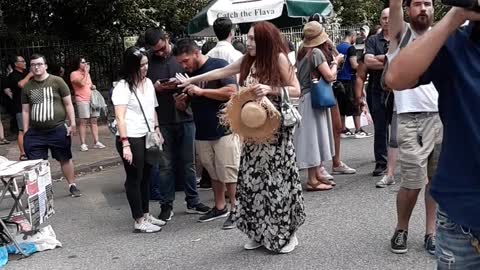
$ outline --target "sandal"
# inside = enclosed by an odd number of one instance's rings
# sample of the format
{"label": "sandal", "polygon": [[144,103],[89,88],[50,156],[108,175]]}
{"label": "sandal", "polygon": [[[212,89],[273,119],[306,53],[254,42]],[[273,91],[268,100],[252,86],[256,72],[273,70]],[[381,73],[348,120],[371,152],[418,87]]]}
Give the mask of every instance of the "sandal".
{"label": "sandal", "polygon": [[327,191],[332,189],[333,187],[330,185],[328,185],[320,181],[316,182],[318,183],[313,184],[307,181],[306,188],[307,186],[306,191],[310,192],[323,191]]}
{"label": "sandal", "polygon": [[19,159],[21,161],[27,161],[28,159],[28,157],[24,154],[20,156]]}
{"label": "sandal", "polygon": [[329,185],[333,187],[336,186],[336,183],[332,180],[327,179],[329,178],[322,177],[318,177],[317,175],[317,181],[318,181],[326,185]]}
{"label": "sandal", "polygon": [[0,139],[0,145],[5,145],[10,144],[10,141],[9,141],[4,138]]}

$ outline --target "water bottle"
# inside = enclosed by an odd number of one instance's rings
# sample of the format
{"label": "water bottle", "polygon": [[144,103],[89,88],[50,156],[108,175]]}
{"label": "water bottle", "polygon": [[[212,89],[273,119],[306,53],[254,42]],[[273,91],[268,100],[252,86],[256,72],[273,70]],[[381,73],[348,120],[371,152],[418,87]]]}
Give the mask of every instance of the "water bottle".
{"label": "water bottle", "polygon": [[446,5],[458,7],[460,7],[477,11],[480,11],[480,0],[442,0],[442,3]]}

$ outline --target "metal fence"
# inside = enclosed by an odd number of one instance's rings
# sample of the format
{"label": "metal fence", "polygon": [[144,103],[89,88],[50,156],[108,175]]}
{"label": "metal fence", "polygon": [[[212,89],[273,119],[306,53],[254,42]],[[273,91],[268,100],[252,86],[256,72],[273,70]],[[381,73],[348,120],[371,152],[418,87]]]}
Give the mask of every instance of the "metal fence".
{"label": "metal fence", "polygon": [[80,55],[84,56],[90,63],[91,67],[91,75],[93,83],[97,86],[97,89],[105,90],[110,88],[113,82],[117,77],[122,58],[124,48],[121,41],[115,42],[89,43],[85,43],[66,41],[46,41],[32,41],[20,44],[6,41],[0,42],[0,56],[1,76],[5,76],[5,71],[10,58],[16,55],[22,55],[26,60],[28,66],[28,61],[32,54],[36,53],[40,53],[46,56],[48,64],[62,66],[65,70],[65,78],[68,83],[69,73],[76,68],[74,62],[76,57]]}
{"label": "metal fence", "polygon": [[[303,26],[295,26],[297,27],[282,28],[280,30],[286,39],[294,44],[296,49],[298,49],[302,41],[303,37]],[[339,27],[335,27],[329,26],[325,29],[331,39],[336,45],[342,41],[345,31],[350,30],[354,30],[358,31],[361,26]],[[237,34],[235,37],[236,40],[241,40],[244,44],[247,39],[247,34]],[[216,40],[215,38],[205,38],[208,39]]]}

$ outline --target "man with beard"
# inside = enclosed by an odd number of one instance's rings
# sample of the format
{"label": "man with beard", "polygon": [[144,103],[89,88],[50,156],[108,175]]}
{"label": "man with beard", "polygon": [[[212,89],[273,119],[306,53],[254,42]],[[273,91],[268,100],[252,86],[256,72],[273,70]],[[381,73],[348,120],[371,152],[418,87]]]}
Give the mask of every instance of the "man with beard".
{"label": "man with beard", "polygon": [[[444,138],[438,168],[432,183],[431,192],[432,196],[438,204],[436,235],[436,252],[438,269],[480,269],[480,178],[478,172],[480,165],[480,134],[480,119],[477,114],[480,103],[480,76],[479,56],[480,52],[480,42],[477,38],[480,30],[480,12],[453,7],[433,28],[401,51],[391,63],[384,80],[388,86],[397,89],[403,89],[426,83],[433,82],[439,93],[439,110],[444,128]],[[464,25],[467,20],[471,21]]]}
{"label": "man with beard", "polygon": [[[429,193],[430,183],[437,167],[442,141],[442,125],[438,112],[438,93],[431,81],[429,84],[410,89],[399,91],[393,91],[396,109],[398,129],[397,134],[401,179],[401,186],[397,196],[397,225],[394,235],[391,240],[391,251],[398,254],[407,253],[407,241],[409,221],[421,189],[425,188],[426,228],[426,233],[424,239],[424,246],[429,253],[433,255],[435,251],[435,240],[434,242],[436,204]],[[433,21],[434,9],[432,0],[409,0],[403,1],[411,23],[405,23],[403,17],[402,0],[390,0],[390,9],[389,31],[391,36],[389,51],[387,55],[388,60],[394,58],[402,48],[430,29]]]}

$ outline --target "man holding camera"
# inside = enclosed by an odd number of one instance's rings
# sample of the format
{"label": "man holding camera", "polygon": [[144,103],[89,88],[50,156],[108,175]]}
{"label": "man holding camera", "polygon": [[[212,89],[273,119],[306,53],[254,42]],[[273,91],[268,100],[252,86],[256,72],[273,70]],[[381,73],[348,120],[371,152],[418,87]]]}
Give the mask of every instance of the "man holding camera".
{"label": "man holding camera", "polygon": [[[438,93],[433,84],[429,84],[402,91],[394,91],[397,122],[397,132],[396,136],[398,143],[401,180],[401,186],[397,196],[397,224],[394,235],[391,240],[391,251],[398,254],[406,253],[409,222],[414,208],[421,190],[425,188],[426,233],[424,239],[424,247],[432,256],[435,252],[435,244],[434,237],[436,204],[428,192],[433,175],[437,168],[438,158],[440,154],[442,141],[442,125],[438,112]],[[392,37],[387,57],[389,61],[395,57],[401,49],[429,30],[433,22],[434,9],[432,0],[403,0],[410,22],[405,24],[402,6],[402,0],[390,0],[390,9],[389,29]]]}
{"label": "man holding camera", "polygon": [[[432,29],[403,49],[391,63],[385,78],[386,85],[394,89],[405,89],[433,82],[439,94],[439,110],[444,129],[442,150],[437,169],[430,192],[437,203],[436,255],[439,269],[480,269],[480,178],[477,170],[480,166],[480,118],[475,114],[480,104],[480,65],[479,61],[480,51],[479,31],[480,13],[470,10],[454,7]],[[471,21],[468,25],[462,26],[467,20]]]}

